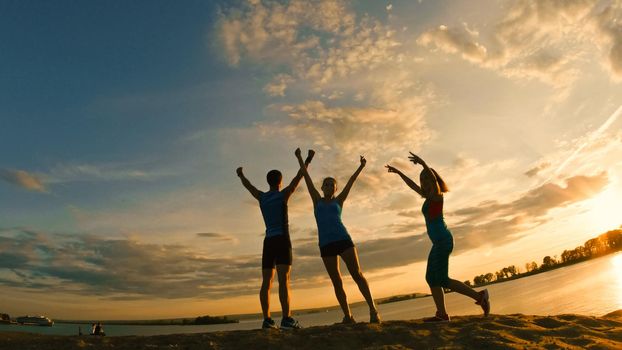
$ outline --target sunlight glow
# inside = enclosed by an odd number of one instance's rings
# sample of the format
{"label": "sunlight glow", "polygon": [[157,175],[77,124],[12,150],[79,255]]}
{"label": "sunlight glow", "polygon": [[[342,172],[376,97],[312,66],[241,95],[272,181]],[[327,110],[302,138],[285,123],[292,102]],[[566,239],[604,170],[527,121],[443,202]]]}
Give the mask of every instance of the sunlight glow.
{"label": "sunlight glow", "polygon": [[619,214],[619,207],[622,201],[622,193],[615,188],[611,187],[604,191],[588,202],[584,203],[589,207],[589,212],[586,214],[588,218],[590,232],[604,232],[616,228],[622,223]]}

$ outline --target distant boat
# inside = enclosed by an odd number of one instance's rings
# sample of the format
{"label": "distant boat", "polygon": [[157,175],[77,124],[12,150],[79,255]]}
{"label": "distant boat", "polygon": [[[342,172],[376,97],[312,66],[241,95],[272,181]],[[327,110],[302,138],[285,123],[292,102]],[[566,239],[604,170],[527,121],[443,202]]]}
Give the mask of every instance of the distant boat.
{"label": "distant boat", "polygon": [[53,326],[54,322],[50,319],[44,316],[22,316],[16,318],[16,322],[19,324],[26,325],[49,326]]}

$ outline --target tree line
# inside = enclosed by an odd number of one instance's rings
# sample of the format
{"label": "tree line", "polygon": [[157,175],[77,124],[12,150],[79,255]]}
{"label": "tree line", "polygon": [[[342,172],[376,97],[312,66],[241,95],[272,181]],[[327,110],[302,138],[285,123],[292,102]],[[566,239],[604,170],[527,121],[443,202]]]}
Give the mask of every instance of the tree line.
{"label": "tree line", "polygon": [[469,285],[479,286],[495,282],[499,282],[539,273],[606,255],[622,250],[622,225],[620,229],[611,230],[587,241],[582,245],[570,250],[564,250],[560,256],[546,256],[542,259],[542,263],[539,266],[535,261],[529,262],[524,265],[524,273],[521,269],[514,265],[507,266],[493,273],[489,273],[478,275],[473,278],[473,283],[469,280],[464,282]]}

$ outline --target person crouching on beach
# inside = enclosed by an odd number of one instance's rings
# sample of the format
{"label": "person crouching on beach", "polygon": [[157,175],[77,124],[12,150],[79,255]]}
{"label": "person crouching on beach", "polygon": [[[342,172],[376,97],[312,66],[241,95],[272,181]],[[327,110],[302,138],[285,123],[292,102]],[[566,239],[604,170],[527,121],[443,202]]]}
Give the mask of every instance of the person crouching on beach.
{"label": "person crouching on beach", "polygon": [[436,171],[428,166],[420,157],[410,152],[409,160],[415,165],[420,164],[424,167],[420,174],[420,186],[393,166],[386,165],[388,172],[398,174],[407,185],[425,199],[422,208],[422,212],[424,216],[428,235],[433,244],[427,261],[426,280],[429,285],[437,310],[434,317],[425,318],[424,322],[446,322],[451,319],[445,310],[444,287],[464,295],[471,297],[483,309],[484,315],[488,316],[490,309],[489,295],[487,289],[478,292],[460,281],[449,278],[448,273],[448,262],[449,256],[453,249],[453,237],[444,220],[443,213],[443,206],[444,202],[443,193],[448,192],[448,187]]}
{"label": "person crouching on beach", "polygon": [[316,189],[302,159],[299,147],[294,153],[297,158],[313,203],[315,216],[318,229],[320,252],[326,269],[332,282],[337,299],[344,314],[343,324],[355,323],[349,307],[343,285],[339,267],[339,256],[343,259],[352,277],[368,304],[370,312],[370,323],[380,323],[380,318],[369,288],[368,282],[363,275],[359,262],[357,250],[341,219],[342,208],[353,184],[367,162],[364,157],[360,156],[360,166],[350,178],[341,192],[335,197],[337,186],[336,180],[330,176],[323,180],[322,186],[323,198]]}
{"label": "person crouching on beach", "polygon": [[[297,187],[302,177],[302,173],[300,170],[288,186],[281,190],[282,180],[282,173],[277,170],[272,170],[267,173],[267,181],[270,187],[268,192],[262,192],[253,186],[243,173],[243,167],[238,167],[236,172],[244,186],[259,203],[260,208],[266,227],[266,236],[263,243],[262,262],[262,283],[260,291],[260,301],[264,319],[262,329],[270,329],[277,328],[275,321],[271,317],[269,296],[276,266],[279,284],[279,297],[282,309],[282,320],[280,325],[281,329],[295,329],[302,328],[299,322],[291,317],[289,283],[292,261],[292,248],[289,234],[287,202]],[[314,155],[314,151],[309,151],[307,158],[303,164],[303,168],[309,165]]]}

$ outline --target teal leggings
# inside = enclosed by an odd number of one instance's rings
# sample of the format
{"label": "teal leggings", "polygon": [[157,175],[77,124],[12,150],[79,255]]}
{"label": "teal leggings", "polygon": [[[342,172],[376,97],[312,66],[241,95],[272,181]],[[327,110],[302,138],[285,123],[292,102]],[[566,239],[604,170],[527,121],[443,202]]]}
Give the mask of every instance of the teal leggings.
{"label": "teal leggings", "polygon": [[448,260],[453,248],[453,239],[449,239],[434,243],[428,257],[426,273],[426,281],[430,287],[443,287],[448,288],[449,283],[448,268]]}

